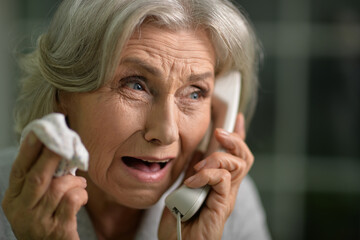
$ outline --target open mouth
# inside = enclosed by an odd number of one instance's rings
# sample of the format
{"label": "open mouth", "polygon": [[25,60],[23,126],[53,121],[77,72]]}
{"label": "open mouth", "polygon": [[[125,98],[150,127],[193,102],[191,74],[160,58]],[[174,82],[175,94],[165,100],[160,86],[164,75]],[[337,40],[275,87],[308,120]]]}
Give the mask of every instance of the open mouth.
{"label": "open mouth", "polygon": [[169,161],[171,159],[169,159],[162,161],[150,161],[139,159],[133,157],[129,157],[125,156],[126,157],[122,157],[122,161],[123,161],[125,165],[131,168],[144,172],[151,173],[159,171],[164,168]]}

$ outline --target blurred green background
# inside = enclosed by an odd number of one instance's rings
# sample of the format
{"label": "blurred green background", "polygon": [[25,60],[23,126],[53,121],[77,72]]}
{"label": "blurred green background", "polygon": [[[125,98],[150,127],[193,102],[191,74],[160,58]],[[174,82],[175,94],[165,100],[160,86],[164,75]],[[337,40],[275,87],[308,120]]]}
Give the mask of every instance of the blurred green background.
{"label": "blurred green background", "polygon": [[[260,86],[258,107],[247,137],[248,144],[254,153],[256,161],[250,173],[257,184],[266,212],[271,234],[276,240],[301,239],[360,239],[360,0],[238,0],[238,4],[244,9],[251,20],[263,45],[265,57],[260,69]],[[26,52],[36,40],[37,35],[45,28],[60,0],[0,0],[0,149],[12,146],[16,144],[12,129],[12,110],[17,93],[19,72],[17,67],[15,48]]]}

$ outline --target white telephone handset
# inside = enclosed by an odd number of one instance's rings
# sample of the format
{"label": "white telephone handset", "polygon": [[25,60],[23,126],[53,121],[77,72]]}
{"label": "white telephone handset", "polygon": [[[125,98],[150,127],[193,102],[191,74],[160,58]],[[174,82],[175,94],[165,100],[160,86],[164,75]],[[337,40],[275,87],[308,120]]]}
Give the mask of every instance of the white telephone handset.
{"label": "white telephone handset", "polygon": [[[203,187],[194,189],[184,185],[179,188],[167,196],[165,200],[165,203],[168,209],[172,212],[175,217],[180,215],[182,223],[191,218],[199,209],[202,205],[205,200],[210,189],[210,186],[207,185]],[[225,120],[223,127],[226,131],[232,132],[234,128],[236,118],[240,99],[241,85],[241,76],[239,72],[233,71],[225,76],[220,78],[215,81],[214,94],[227,105],[227,110]]]}

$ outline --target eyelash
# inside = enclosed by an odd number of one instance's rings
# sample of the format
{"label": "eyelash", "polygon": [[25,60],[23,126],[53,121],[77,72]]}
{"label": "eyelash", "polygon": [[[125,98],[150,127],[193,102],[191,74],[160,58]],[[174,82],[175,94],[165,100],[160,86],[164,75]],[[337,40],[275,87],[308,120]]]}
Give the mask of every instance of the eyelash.
{"label": "eyelash", "polygon": [[[143,76],[133,75],[135,76],[130,76],[122,78],[119,82],[119,88],[127,87],[128,88],[137,91],[148,91],[146,84],[146,80]],[[196,85],[192,85],[188,87],[193,88],[188,92],[191,92],[186,94],[190,101],[198,101],[208,97],[209,93],[208,89],[201,86]],[[131,84],[131,83],[138,84],[143,88],[141,90],[137,90],[132,88],[126,85]],[[195,99],[191,98],[192,93],[193,94],[197,94],[198,98]]]}
{"label": "eyelash", "polygon": [[122,78],[120,81],[120,85],[119,83],[120,88],[124,87],[128,87],[127,84],[132,84],[130,83],[139,84],[142,88],[141,92],[146,90],[145,78],[140,76],[130,76],[128,77]]}
{"label": "eyelash", "polygon": [[192,91],[190,94],[190,96],[195,93],[199,95],[199,98],[195,99],[191,99],[193,100],[197,100],[205,98],[208,96],[208,90],[198,86],[190,86],[196,89],[196,91]]}

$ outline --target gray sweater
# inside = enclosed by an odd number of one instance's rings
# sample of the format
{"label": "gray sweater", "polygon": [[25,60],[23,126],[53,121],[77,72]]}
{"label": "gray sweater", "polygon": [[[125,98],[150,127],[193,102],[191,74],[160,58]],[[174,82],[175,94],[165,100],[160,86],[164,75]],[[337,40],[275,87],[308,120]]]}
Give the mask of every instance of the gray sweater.
{"label": "gray sweater", "polygon": [[[247,176],[241,184],[238,194],[235,208],[226,223],[222,239],[229,240],[233,239],[250,240],[265,240],[270,238],[263,209],[255,186],[251,178]],[[151,208],[147,210],[141,223],[135,239],[144,239],[148,240],[157,239],[157,231],[164,205],[164,199],[165,195]],[[8,181],[12,163],[16,156],[17,152],[17,148],[6,149],[0,150],[0,200],[2,201],[5,191],[8,185]],[[78,227],[78,232],[81,239],[92,240],[96,239],[92,224],[85,208],[82,208],[77,215]],[[3,212],[2,208],[0,208],[0,240],[9,240],[16,239],[8,222]]]}

